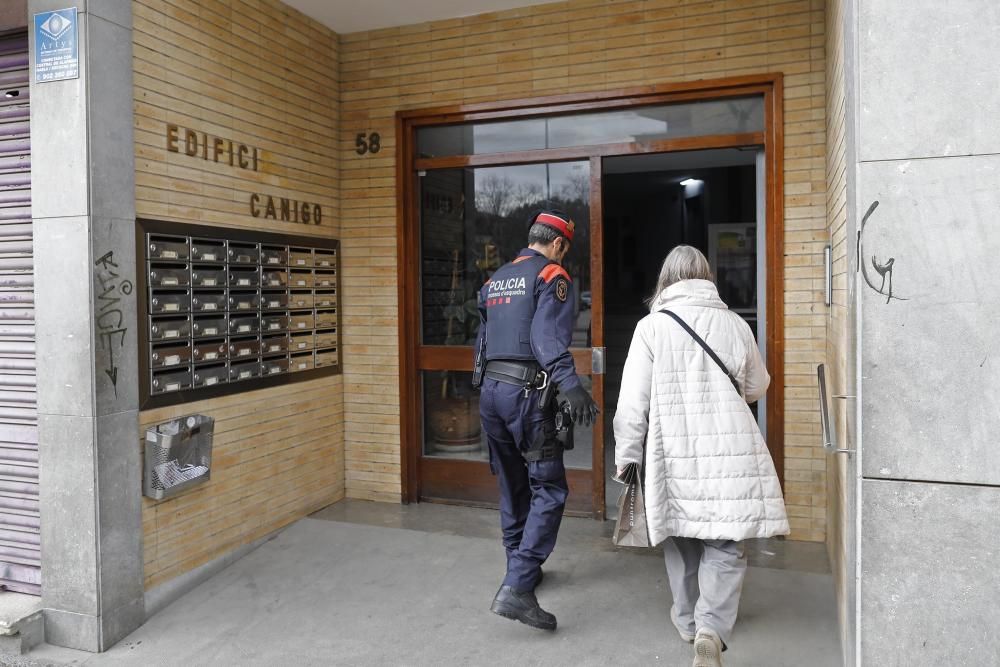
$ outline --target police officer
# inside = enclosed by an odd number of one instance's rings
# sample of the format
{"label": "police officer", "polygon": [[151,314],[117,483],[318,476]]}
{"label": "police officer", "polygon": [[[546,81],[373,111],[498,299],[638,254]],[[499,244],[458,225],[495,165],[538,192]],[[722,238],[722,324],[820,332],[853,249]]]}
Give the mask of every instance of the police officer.
{"label": "police officer", "polygon": [[479,306],[481,318],[476,363],[476,382],[481,382],[480,413],[488,441],[491,471],[498,477],[503,542],[507,555],[507,573],[491,607],[493,612],[540,629],[555,630],[557,618],[540,607],[533,591],[542,577],[541,566],[553,550],[568,493],[562,450],[555,429],[555,400],[539,401],[541,395],[552,396],[548,384],[554,383],[571,408],[574,422],[590,426],[599,409],[580,381],[569,349],[575,318],[572,282],[561,263],[570,249],[575,224],[561,211],[549,210],[536,213],[529,222],[528,245],[513,261],[499,268],[480,291]]}

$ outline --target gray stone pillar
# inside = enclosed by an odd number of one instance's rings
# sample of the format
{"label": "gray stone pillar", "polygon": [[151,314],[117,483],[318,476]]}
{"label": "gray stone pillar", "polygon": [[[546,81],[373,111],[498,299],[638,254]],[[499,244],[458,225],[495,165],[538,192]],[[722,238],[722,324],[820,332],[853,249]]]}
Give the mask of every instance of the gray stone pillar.
{"label": "gray stone pillar", "polygon": [[131,2],[119,0],[29,0],[29,23],[33,14],[75,6],[79,9],[79,79],[34,83],[35,37],[32,33],[31,125],[38,382],[42,580],[47,642],[90,651],[104,651],[144,621],[141,507],[141,457],[138,443],[137,338],[135,279],[135,222]]}
{"label": "gray stone pillar", "polygon": [[855,212],[859,222],[858,262],[861,435],[860,662],[867,667],[896,665],[995,664],[1000,651],[1000,634],[996,632],[1000,545],[1000,448],[998,442],[1000,276],[996,269],[1000,248],[996,219],[1000,203],[1000,125],[1000,96],[994,83],[1000,63],[1000,5],[986,0],[954,0],[943,13],[939,1],[915,0],[902,4],[893,0],[852,0],[857,8],[858,98],[855,108],[858,133]]}

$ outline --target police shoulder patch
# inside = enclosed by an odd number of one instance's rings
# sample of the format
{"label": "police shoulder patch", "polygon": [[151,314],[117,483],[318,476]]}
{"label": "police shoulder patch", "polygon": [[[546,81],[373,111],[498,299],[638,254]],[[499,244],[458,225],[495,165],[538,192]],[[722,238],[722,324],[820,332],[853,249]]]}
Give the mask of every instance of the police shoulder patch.
{"label": "police shoulder patch", "polygon": [[569,288],[569,284],[567,280],[563,278],[559,278],[556,283],[555,290],[556,297],[563,303],[567,300]]}

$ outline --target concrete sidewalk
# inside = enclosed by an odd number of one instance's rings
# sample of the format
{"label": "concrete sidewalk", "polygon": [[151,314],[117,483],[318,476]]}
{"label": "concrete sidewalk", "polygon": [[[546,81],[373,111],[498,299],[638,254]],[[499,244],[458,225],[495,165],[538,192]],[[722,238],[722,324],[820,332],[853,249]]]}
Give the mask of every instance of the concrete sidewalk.
{"label": "concrete sidewalk", "polygon": [[[566,518],[557,549],[546,566],[546,580],[537,595],[544,606],[558,616],[559,630],[547,634],[490,614],[489,605],[502,576],[505,561],[498,537],[497,516],[493,511],[424,504],[406,507],[347,501],[297,523],[165,609],[108,653],[92,655],[43,646],[29,657],[36,662],[107,667],[123,665],[147,667],[365,665],[690,665],[691,647],[680,640],[667,619],[670,597],[659,550],[617,551],[609,542],[610,523]],[[738,627],[724,664],[735,667],[840,666],[832,581],[817,545],[769,542],[754,549]]]}

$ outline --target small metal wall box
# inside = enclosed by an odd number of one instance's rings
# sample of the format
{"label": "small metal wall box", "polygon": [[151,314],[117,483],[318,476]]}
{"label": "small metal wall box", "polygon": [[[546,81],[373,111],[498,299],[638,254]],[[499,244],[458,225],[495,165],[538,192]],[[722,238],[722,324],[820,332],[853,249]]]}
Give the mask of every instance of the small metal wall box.
{"label": "small metal wall box", "polygon": [[144,451],[144,495],[155,500],[162,500],[179,494],[210,479],[214,418],[196,413],[158,424],[146,431]]}

